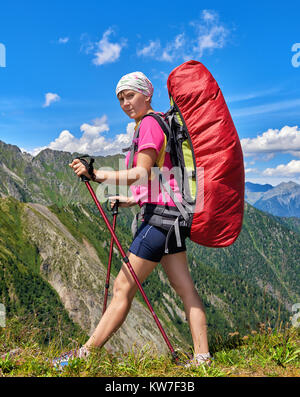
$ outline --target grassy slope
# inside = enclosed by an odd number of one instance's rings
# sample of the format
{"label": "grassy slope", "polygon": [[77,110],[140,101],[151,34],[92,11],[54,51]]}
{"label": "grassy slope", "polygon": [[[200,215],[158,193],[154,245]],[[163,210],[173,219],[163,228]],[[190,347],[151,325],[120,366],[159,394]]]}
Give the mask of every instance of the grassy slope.
{"label": "grassy slope", "polygon": [[[300,328],[294,328],[274,331],[262,326],[258,332],[253,332],[243,337],[236,334],[232,335],[230,343],[224,346],[214,353],[214,359],[211,367],[202,367],[187,369],[176,366],[169,356],[159,356],[146,349],[142,352],[132,352],[122,357],[109,354],[103,349],[98,349],[93,351],[87,361],[78,359],[73,360],[62,372],[58,372],[46,361],[55,357],[62,351],[54,339],[47,348],[40,348],[32,330],[14,318],[8,322],[6,328],[0,328],[0,376],[13,377],[17,376],[30,377],[38,377],[42,376],[53,377],[135,377],[235,377],[239,376],[248,377],[258,376],[277,377],[291,377],[300,376]],[[186,360],[187,356],[179,355],[180,360]],[[3,353],[14,350],[16,355]],[[68,348],[76,347],[73,342]]]}

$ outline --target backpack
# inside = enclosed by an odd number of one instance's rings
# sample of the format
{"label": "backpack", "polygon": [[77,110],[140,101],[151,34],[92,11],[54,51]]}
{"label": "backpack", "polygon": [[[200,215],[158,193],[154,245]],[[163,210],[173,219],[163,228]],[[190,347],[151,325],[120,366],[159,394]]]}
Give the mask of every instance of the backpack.
{"label": "backpack", "polygon": [[[239,138],[235,127],[221,91],[217,83],[211,74],[202,63],[192,60],[182,64],[173,70],[168,77],[167,84],[171,108],[164,114],[150,113],[143,117],[154,117],[160,125],[167,138],[166,152],[169,152],[174,170],[174,176],[180,189],[182,199],[178,200],[162,172],[158,169],[157,174],[162,192],[167,192],[173,200],[177,208],[151,204],[145,204],[142,208],[141,214],[148,223],[168,230],[165,250],[167,254],[167,243],[174,229],[178,247],[181,246],[182,231],[194,242],[207,247],[225,247],[234,243],[238,236],[242,227],[244,208],[244,189],[245,181],[243,156]],[[132,167],[134,154],[137,149],[137,138],[140,132],[137,127],[130,151],[128,168]],[[133,233],[137,228],[137,216],[133,222]]]}

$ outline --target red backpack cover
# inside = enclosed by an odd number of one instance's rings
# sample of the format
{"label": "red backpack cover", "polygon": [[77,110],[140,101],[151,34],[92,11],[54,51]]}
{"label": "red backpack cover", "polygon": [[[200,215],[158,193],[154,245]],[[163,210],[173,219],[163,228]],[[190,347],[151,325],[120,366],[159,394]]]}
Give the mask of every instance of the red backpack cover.
{"label": "red backpack cover", "polygon": [[[207,247],[225,247],[230,245],[237,239],[242,227],[244,208],[244,194],[245,182],[243,156],[241,145],[237,132],[222,93],[215,79],[202,63],[193,60],[180,65],[170,73],[167,83],[168,91],[180,113],[181,118],[185,124],[190,138],[195,165],[199,169],[204,171],[198,176],[196,199],[196,205],[201,209],[193,214],[190,236],[192,241]],[[199,183],[200,178],[202,178],[202,183]]]}

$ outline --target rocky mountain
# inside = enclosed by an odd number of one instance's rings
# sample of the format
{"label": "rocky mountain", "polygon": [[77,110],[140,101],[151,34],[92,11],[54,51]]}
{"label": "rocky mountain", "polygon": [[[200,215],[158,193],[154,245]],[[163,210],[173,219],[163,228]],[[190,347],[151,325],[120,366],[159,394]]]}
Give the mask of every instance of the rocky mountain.
{"label": "rocky mountain", "polygon": [[277,216],[286,217],[300,217],[300,185],[291,181],[289,182],[283,182],[276,186],[253,184],[249,182],[246,182],[245,187],[245,200],[257,208],[261,210]]}
{"label": "rocky mountain", "polygon": [[[110,237],[86,188],[67,165],[77,154],[55,151],[47,149],[35,157],[21,152],[16,146],[0,143],[0,262],[0,300],[6,304],[10,313],[27,314],[34,312],[40,328],[56,331],[58,313],[62,314],[58,324],[65,324],[70,335],[78,327],[89,335],[100,318]],[[232,331],[248,332],[262,322],[275,326],[282,322],[289,324],[292,304],[300,301],[300,270],[299,266],[300,246],[299,224],[263,212],[246,203],[243,227],[240,236],[232,246],[220,249],[207,248],[188,242],[188,255],[192,275],[206,308],[210,339],[219,343]],[[191,341],[181,301],[171,288],[160,264],[143,285],[147,295],[168,334],[177,347],[187,346]],[[133,343],[146,344],[150,341],[161,350],[166,347],[152,318],[139,293],[125,325],[114,337],[108,346],[112,349],[130,349]],[[117,225],[117,233],[124,248],[131,242],[130,225],[134,209],[121,209]],[[122,156],[96,157],[96,166],[116,167]],[[116,275],[121,263],[120,257],[115,249],[112,271],[112,278]],[[266,186],[263,194],[273,191]]]}
{"label": "rocky mountain", "polygon": [[273,189],[273,186],[269,184],[264,184],[264,185],[252,183],[250,182],[246,182],[245,185],[245,198],[247,202],[253,205],[257,200],[259,200],[264,193],[271,189]]}

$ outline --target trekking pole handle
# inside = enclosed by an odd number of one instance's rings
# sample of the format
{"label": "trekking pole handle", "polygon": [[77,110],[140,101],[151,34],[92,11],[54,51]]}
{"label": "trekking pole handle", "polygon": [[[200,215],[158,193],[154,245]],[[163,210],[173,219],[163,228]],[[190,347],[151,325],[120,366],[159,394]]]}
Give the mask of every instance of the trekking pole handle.
{"label": "trekking pole handle", "polygon": [[[84,156],[82,157],[76,157],[77,160],[78,158],[83,165],[84,165],[88,172],[89,172],[90,168],[92,165],[94,161],[94,159],[91,159],[90,165],[84,157],[90,157],[88,156]],[[83,182],[86,182],[94,179],[92,177],[92,174],[90,178],[86,177],[88,176],[82,175],[80,177]]]}
{"label": "trekking pole handle", "polygon": [[84,175],[81,175],[80,177],[83,182],[86,182],[91,180]]}
{"label": "trekking pole handle", "polygon": [[112,208],[112,215],[115,216],[113,215],[118,215],[119,201],[118,199],[117,199],[114,204]]}

